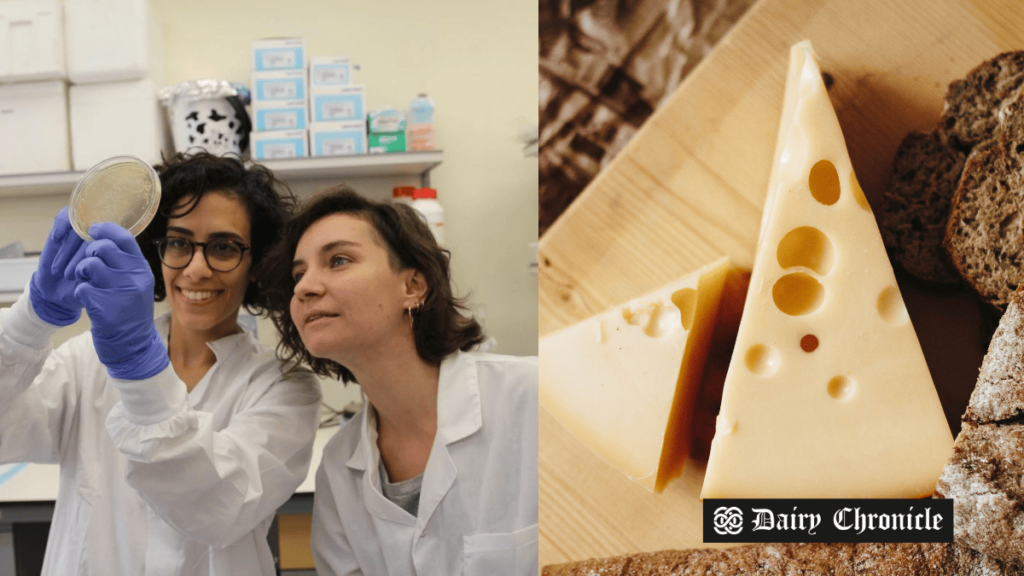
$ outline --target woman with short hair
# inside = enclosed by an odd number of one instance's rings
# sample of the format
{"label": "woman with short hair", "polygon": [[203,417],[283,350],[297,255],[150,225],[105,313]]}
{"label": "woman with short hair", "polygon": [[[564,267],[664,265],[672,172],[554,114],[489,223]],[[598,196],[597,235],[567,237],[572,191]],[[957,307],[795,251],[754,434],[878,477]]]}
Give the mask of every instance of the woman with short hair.
{"label": "woman with short hair", "polygon": [[424,220],[407,205],[369,200],[342,186],[313,197],[289,223],[284,240],[267,260],[268,296],[276,301],[272,316],[282,337],[277,353],[286,361],[304,360],[317,373],[359,383],[368,401],[361,412],[343,426],[325,448],[316,479],[312,542],[318,575],[419,575],[535,574],[537,569],[537,448],[537,359],[469,352],[483,340],[483,331],[452,292],[447,251],[438,246]]}

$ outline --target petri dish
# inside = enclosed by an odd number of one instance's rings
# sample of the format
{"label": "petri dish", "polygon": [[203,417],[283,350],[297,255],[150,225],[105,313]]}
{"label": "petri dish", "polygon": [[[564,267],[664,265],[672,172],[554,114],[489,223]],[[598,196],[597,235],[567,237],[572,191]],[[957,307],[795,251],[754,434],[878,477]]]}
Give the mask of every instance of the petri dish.
{"label": "petri dish", "polygon": [[88,170],[79,181],[72,192],[69,207],[69,216],[73,228],[79,236],[88,241],[93,241],[87,230],[94,224],[101,222],[113,222],[123,227],[136,236],[152,221],[159,204],[161,189],[159,176],[151,166],[137,157],[125,155],[110,158],[97,164]]}

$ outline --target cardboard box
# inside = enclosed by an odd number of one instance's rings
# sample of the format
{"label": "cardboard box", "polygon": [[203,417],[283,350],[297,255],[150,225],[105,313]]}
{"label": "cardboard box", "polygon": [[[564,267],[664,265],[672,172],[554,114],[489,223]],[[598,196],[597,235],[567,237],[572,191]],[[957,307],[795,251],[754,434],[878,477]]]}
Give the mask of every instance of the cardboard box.
{"label": "cardboard box", "polygon": [[309,122],[309,112],[306,100],[293,100],[291,101],[256,101],[252,103],[252,111],[251,118],[254,131],[261,132],[265,131],[307,129]]}
{"label": "cardboard box", "polygon": [[251,45],[251,71],[296,70],[306,70],[306,55],[305,42],[303,38],[270,38],[254,40]]}
{"label": "cardboard box", "polygon": [[288,131],[254,132],[250,134],[250,147],[251,155],[254,160],[267,160],[308,157],[307,148],[308,130],[286,130]]}
{"label": "cardboard box", "polygon": [[361,85],[349,85],[330,88],[318,88],[311,91],[311,119],[315,122],[327,122],[356,120],[365,121],[365,88]]}
{"label": "cardboard box", "polygon": [[349,121],[347,122],[315,122],[311,124],[310,133],[310,148],[311,156],[333,156],[367,154],[367,144],[366,123],[359,121]]}
{"label": "cardboard box", "polygon": [[406,152],[406,137],[405,132],[388,132],[374,133],[372,132],[368,134],[368,150],[370,154],[381,153]]}
{"label": "cardboard box", "polygon": [[314,559],[312,555],[310,540],[312,525],[312,514],[306,513],[304,514],[281,514],[277,515],[278,525],[278,535],[280,559],[280,567],[284,570],[302,570],[315,568]]}
{"label": "cardboard box", "polygon": [[309,81],[312,88],[320,89],[350,85],[352,80],[351,76],[352,66],[349,57],[311,57],[309,67]]}
{"label": "cardboard box", "polygon": [[253,102],[258,101],[306,100],[308,95],[306,74],[305,70],[284,70],[280,71],[253,72],[251,78],[251,97]]}
{"label": "cardboard box", "polygon": [[59,2],[50,0],[8,0],[0,3],[0,82],[33,81],[66,78],[64,51],[63,7]]}
{"label": "cardboard box", "polygon": [[404,112],[394,108],[383,108],[385,109],[371,110],[367,116],[368,130],[371,133],[383,133],[402,132],[406,131],[406,121]]}
{"label": "cardboard box", "polygon": [[3,152],[0,156],[0,174],[64,172],[70,169],[67,93],[66,84],[61,80],[0,85],[0,142],[4,143]]}
{"label": "cardboard box", "polygon": [[161,162],[161,152],[167,149],[168,133],[156,95],[157,86],[151,79],[74,85],[69,89],[72,162],[75,170],[86,170],[101,161],[113,156],[128,154],[133,155],[151,164]]}
{"label": "cardboard box", "polygon": [[162,62],[160,30],[148,0],[64,0],[67,64],[69,80],[76,84],[148,78],[152,78],[159,86],[162,82]]}

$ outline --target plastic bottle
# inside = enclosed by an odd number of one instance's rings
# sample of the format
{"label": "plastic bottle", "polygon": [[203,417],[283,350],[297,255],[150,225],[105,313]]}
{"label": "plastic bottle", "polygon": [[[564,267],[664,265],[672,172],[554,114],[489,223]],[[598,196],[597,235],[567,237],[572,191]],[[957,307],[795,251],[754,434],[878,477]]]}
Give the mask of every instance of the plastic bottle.
{"label": "plastic bottle", "polygon": [[393,194],[392,199],[393,201],[412,205],[413,197],[416,188],[412,186],[401,186],[393,188]]}
{"label": "plastic bottle", "polygon": [[439,246],[443,247],[445,243],[444,234],[444,226],[443,209],[437,198],[437,190],[430,188],[421,188],[414,191],[413,198],[412,207],[423,215]]}
{"label": "plastic bottle", "polygon": [[410,104],[407,126],[407,149],[412,151],[435,150],[434,131],[434,101],[425,94],[419,94]]}

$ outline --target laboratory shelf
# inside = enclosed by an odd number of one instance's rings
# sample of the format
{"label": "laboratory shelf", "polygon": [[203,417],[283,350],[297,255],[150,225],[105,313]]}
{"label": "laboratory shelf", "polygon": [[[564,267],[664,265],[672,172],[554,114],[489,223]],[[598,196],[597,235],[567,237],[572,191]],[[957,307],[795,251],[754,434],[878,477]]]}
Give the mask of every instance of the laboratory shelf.
{"label": "laboratory shelf", "polygon": [[[273,171],[282,180],[289,183],[301,181],[336,178],[402,176],[419,175],[424,186],[429,185],[429,172],[442,162],[442,150],[432,151],[343,156],[267,160],[260,162]],[[69,194],[85,171],[69,171],[65,172],[8,175],[0,176],[0,197],[33,197]]]}

